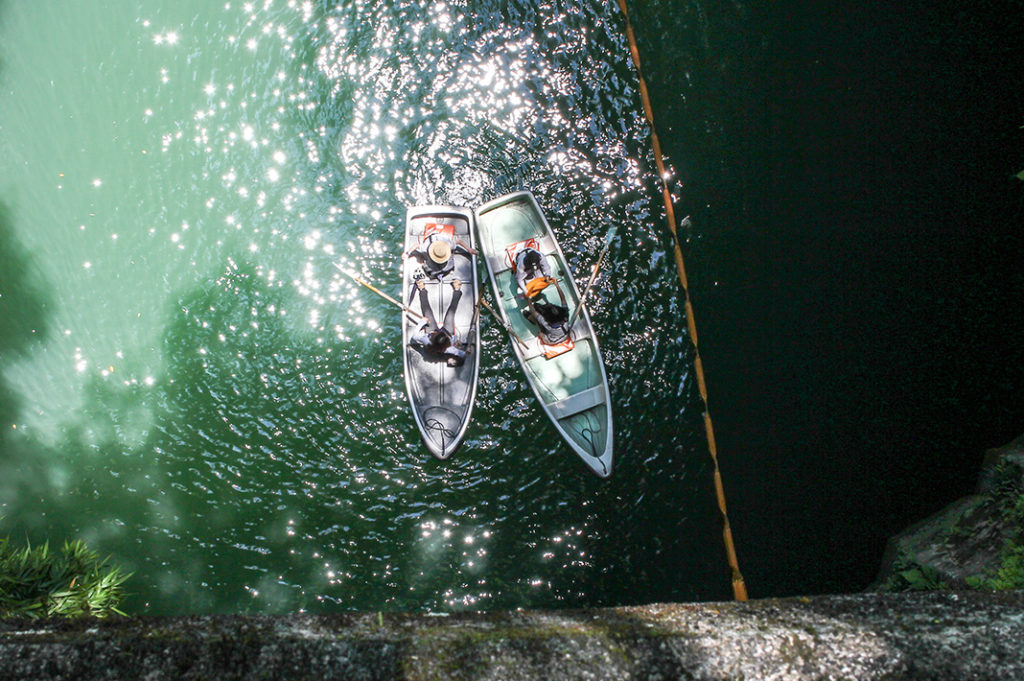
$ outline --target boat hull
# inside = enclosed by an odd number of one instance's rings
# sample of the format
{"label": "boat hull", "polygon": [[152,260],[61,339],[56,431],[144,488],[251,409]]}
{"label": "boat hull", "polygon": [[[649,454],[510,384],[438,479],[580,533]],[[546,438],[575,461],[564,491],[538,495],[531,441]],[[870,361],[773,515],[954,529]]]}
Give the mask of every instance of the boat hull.
{"label": "boat hull", "polygon": [[585,306],[574,324],[572,332],[573,349],[550,358],[544,352],[551,349],[540,342],[537,326],[527,320],[522,312],[527,306],[526,298],[518,288],[507,249],[511,245],[532,239],[551,266],[554,277],[559,281],[571,310],[577,306],[580,295],[552,231],[534,197],[528,192],[516,192],[488,202],[475,211],[481,251],[486,263],[500,316],[527,345],[512,340],[512,345],[522,369],[541,407],[570,447],[594,473],[601,477],[611,476],[613,460],[613,424],[608,382],[598,342]]}
{"label": "boat hull", "polygon": [[[475,401],[479,370],[479,323],[474,314],[479,285],[475,256],[463,253],[460,248],[454,255],[455,269],[440,281],[430,278],[424,279],[428,299],[438,324],[442,324],[454,291],[450,283],[457,277],[462,283],[462,296],[455,313],[455,329],[466,341],[465,363],[458,367],[450,367],[443,359],[432,356],[410,342],[421,321],[406,312],[402,315],[404,372],[407,393],[415,421],[427,449],[438,459],[448,459],[461,445],[469,423]],[[409,253],[421,243],[427,224],[453,225],[455,237],[474,248],[474,215],[469,209],[446,206],[425,206],[408,208],[403,253]],[[403,303],[416,312],[422,311],[415,280],[422,267],[414,256],[402,259]]]}

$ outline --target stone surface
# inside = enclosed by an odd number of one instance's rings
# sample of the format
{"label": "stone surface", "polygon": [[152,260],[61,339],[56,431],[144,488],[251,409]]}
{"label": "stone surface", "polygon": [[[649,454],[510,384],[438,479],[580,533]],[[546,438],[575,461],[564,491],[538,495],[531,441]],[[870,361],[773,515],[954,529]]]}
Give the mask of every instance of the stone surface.
{"label": "stone surface", "polygon": [[102,679],[259,679],[474,680],[529,681],[545,679],[757,679],[921,679],[954,681],[1024,679],[1024,592],[888,593],[752,601],[748,603],[667,604],[579,611],[471,613],[442,616],[423,614],[359,614],[320,616],[227,616],[66,621],[0,621],[0,679],[73,679],[83,681]]}

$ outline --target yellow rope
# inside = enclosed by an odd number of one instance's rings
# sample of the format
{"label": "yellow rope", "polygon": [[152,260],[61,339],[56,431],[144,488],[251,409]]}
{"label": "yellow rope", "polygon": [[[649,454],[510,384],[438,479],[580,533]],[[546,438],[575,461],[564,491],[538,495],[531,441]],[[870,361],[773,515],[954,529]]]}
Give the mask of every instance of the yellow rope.
{"label": "yellow rope", "polygon": [[702,361],[700,355],[694,314],[689,295],[688,285],[682,253],[678,239],[675,215],[659,140],[655,129],[654,118],[647,87],[641,67],[640,57],[634,33],[630,22],[625,0],[617,0],[625,22],[625,29],[633,62],[637,72],[642,105],[651,130],[651,137],[656,165],[661,179],[668,226],[673,237],[675,258],[679,279],[684,293],[685,309],[689,334],[695,350],[695,369],[699,390],[704,407],[704,421],[709,451],[714,465],[714,481],[718,504],[723,522],[723,537],[732,579],[734,598],[739,601],[746,601],[748,597],[744,580],[740,571],[727,511],[723,481],[719,467],[713,427],[707,402],[708,396]]}

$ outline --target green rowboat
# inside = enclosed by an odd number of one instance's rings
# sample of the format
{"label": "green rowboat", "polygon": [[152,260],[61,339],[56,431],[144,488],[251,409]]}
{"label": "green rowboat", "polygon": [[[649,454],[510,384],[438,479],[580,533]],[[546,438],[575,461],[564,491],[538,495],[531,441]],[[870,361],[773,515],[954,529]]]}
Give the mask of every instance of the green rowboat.
{"label": "green rowboat", "polygon": [[526,346],[514,339],[512,344],[519,362],[541,406],[563,438],[595,474],[606,479],[612,472],[613,448],[613,426],[608,382],[597,339],[584,305],[571,329],[571,349],[543,344],[538,336],[539,328],[524,317],[527,300],[516,284],[512,260],[518,244],[527,244],[542,253],[564,293],[570,310],[578,306],[579,294],[553,233],[531,192],[523,191],[496,198],[475,210],[481,252],[491,279],[499,313],[504,321]]}

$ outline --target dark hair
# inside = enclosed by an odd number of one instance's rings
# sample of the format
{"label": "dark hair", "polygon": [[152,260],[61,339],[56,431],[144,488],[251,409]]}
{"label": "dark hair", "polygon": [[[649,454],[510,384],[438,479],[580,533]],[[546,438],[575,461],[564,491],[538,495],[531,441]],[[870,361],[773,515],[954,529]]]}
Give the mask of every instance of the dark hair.
{"label": "dark hair", "polygon": [[451,340],[448,332],[444,329],[437,329],[429,334],[430,348],[440,351],[446,349],[450,344]]}
{"label": "dark hair", "polygon": [[538,301],[534,303],[535,307],[548,323],[553,325],[567,322],[569,316],[567,307],[550,303],[543,301]]}
{"label": "dark hair", "polygon": [[538,267],[540,265],[542,256],[539,252],[533,249],[526,250],[524,257],[524,266],[532,268]]}

